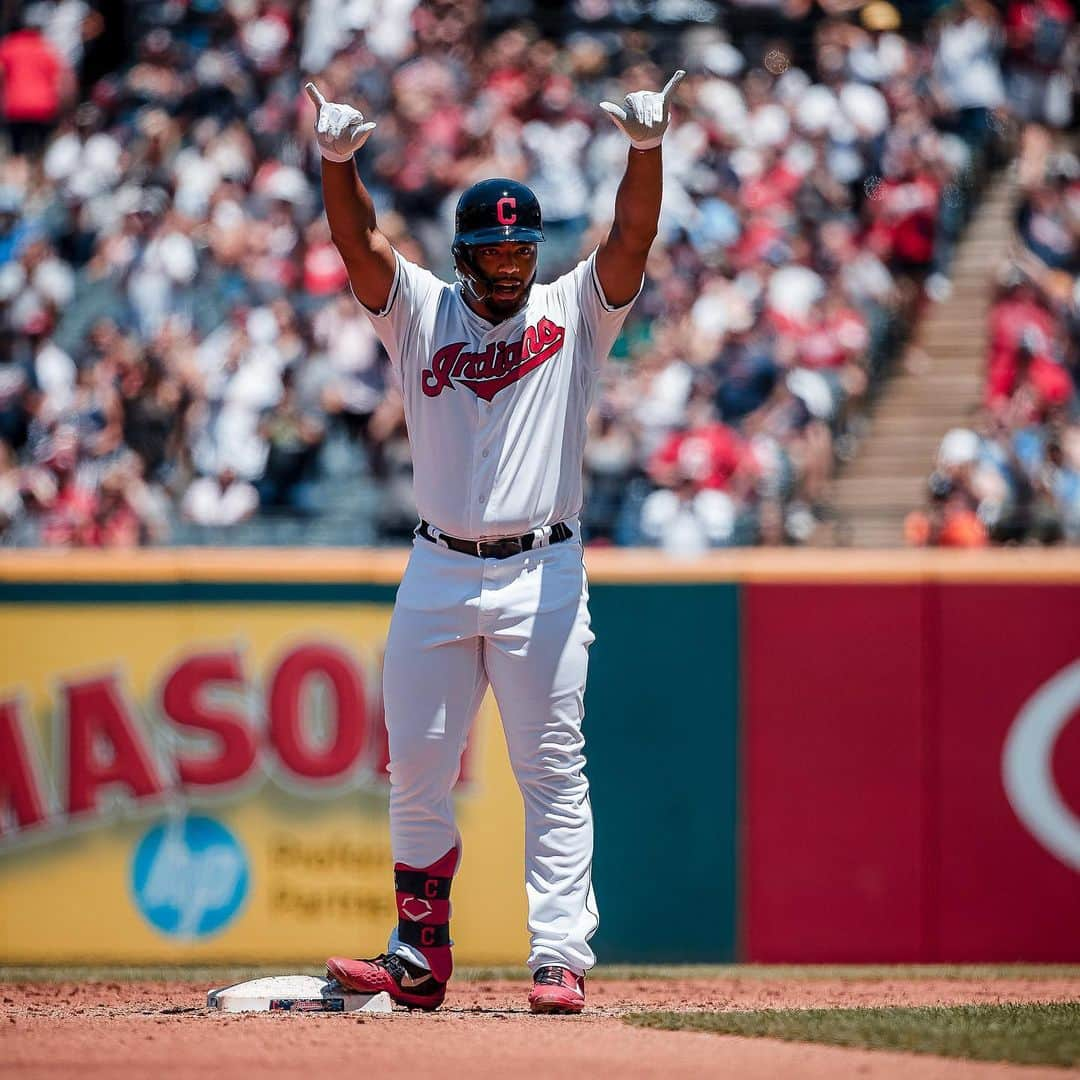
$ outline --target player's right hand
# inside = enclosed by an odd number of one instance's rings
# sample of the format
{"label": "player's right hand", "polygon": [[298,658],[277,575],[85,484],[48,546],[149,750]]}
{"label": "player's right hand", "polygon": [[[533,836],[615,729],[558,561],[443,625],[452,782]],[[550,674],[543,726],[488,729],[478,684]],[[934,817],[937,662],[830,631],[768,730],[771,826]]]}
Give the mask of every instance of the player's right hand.
{"label": "player's right hand", "polygon": [[377,124],[366,120],[361,112],[346,104],[327,102],[313,82],[308,82],[305,87],[307,94],[318,110],[315,126],[317,144],[323,157],[334,162],[344,162],[350,160],[355,152],[361,148]]}

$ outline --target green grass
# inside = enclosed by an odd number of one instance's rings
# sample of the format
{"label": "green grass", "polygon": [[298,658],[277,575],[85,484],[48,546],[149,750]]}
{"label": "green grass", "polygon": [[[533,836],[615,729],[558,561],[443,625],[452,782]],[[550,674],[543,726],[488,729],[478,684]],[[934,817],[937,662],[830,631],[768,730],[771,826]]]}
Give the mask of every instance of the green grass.
{"label": "green grass", "polygon": [[630,1014],[625,1021],[637,1026],[670,1030],[685,1030],[882,1050],[903,1051],[989,1061],[1066,1066],[1080,1065],[1080,1002],[1048,1004],[1018,1004],[880,1008],[790,1009],[743,1012],[655,1012]]}
{"label": "green grass", "polygon": [[[926,979],[944,980],[1047,979],[1080,980],[1080,965],[1051,964],[947,965],[601,965],[590,972],[590,979],[644,981],[677,979],[812,980],[907,981]],[[285,962],[272,965],[219,964],[215,965],[156,965],[134,966],[108,965],[38,965],[0,966],[0,983],[88,981],[94,982],[169,981],[219,985],[272,974],[293,973],[320,975],[324,970],[321,964]],[[454,977],[456,981],[469,982],[528,978],[523,966],[457,968]]]}

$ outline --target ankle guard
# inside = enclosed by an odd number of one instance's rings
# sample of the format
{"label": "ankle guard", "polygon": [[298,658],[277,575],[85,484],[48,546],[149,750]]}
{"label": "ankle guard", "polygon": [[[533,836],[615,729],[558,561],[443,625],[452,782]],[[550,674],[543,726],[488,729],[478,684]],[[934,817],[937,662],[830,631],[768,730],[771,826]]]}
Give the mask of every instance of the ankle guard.
{"label": "ankle guard", "polygon": [[429,867],[417,869],[398,862],[394,868],[397,909],[399,917],[397,940],[414,948],[423,955],[436,979],[445,983],[449,978],[453,968],[449,925],[451,884],[460,853],[455,846]]}

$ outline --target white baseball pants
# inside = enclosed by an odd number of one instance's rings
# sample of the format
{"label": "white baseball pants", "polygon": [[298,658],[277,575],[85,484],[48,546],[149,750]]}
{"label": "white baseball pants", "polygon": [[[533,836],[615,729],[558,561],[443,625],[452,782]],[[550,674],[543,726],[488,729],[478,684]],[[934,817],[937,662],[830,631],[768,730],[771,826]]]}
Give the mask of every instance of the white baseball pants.
{"label": "white baseball pants", "polygon": [[[593,642],[581,545],[574,539],[501,560],[475,558],[417,538],[397,596],[384,658],[384,700],[389,741],[391,838],[394,860],[417,868],[429,865],[459,842],[451,797],[469,730],[489,683],[500,710],[512,766],[525,803],[525,877],[531,938],[530,969],[557,962],[582,975],[596,961],[588,942],[599,923],[591,883],[593,828],[584,765],[582,725],[588,646]],[[423,965],[423,956],[398,940],[395,930],[388,949]]]}

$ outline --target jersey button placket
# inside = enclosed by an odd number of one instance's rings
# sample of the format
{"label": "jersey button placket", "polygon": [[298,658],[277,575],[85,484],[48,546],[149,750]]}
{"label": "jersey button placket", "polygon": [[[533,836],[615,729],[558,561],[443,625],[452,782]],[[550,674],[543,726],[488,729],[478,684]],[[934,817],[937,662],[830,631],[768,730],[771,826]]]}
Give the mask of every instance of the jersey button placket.
{"label": "jersey button placket", "polygon": [[[477,436],[477,440],[474,446],[476,464],[474,468],[474,483],[481,492],[476,501],[480,507],[486,506],[494,486],[494,478],[490,464],[480,464],[490,459],[490,447],[484,444],[491,441],[494,422],[494,401],[478,399],[479,410]],[[485,338],[483,344],[486,348],[489,339]]]}
{"label": "jersey button placket", "polygon": [[[499,561],[491,559],[484,559],[482,577],[483,585],[481,595],[481,619],[490,626],[497,617],[498,577]],[[494,420],[494,401],[478,398],[478,427],[477,434],[479,457],[482,461],[489,456],[488,449],[482,444],[491,438],[490,428]],[[488,468],[477,467],[474,473],[474,482],[481,492],[476,499],[481,508],[487,506],[489,497],[495,483]],[[481,340],[479,348],[484,350],[491,343],[505,336],[505,325],[488,331]]]}

